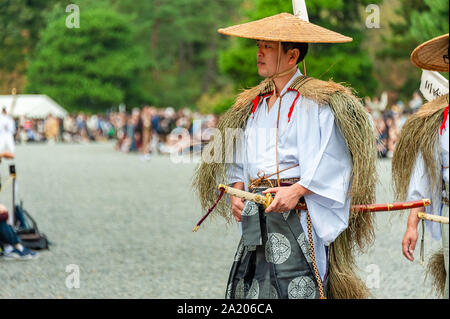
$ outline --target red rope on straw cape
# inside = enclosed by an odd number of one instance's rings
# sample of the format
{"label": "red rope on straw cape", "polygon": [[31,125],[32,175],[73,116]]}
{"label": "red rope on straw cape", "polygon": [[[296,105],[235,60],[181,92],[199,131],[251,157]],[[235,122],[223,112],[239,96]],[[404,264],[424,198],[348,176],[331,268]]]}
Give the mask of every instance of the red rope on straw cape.
{"label": "red rope on straw cape", "polygon": [[196,225],[193,230],[193,232],[196,232],[200,226],[203,222],[213,210],[217,204],[223,196],[225,192],[225,188],[220,188],[220,193],[217,199],[213,205],[208,211],[201,219]]}
{"label": "red rope on straw cape", "polygon": [[447,106],[444,110],[444,118],[443,122],[440,127],[440,135],[442,135],[443,130],[444,130],[448,115],[449,110],[449,106]]}
{"label": "red rope on straw cape", "polygon": [[296,98],[294,100],[290,108],[288,115],[288,122],[290,122],[291,116],[296,102],[300,94],[298,90],[290,88],[288,88],[287,91],[292,91],[297,92]]}
{"label": "red rope on straw cape", "polygon": [[272,95],[275,92],[273,91],[272,91],[267,94],[262,96],[260,95],[256,96],[256,98],[251,102],[253,103],[252,114],[253,120],[254,118],[254,114],[259,104],[261,97],[264,99],[265,98]]}

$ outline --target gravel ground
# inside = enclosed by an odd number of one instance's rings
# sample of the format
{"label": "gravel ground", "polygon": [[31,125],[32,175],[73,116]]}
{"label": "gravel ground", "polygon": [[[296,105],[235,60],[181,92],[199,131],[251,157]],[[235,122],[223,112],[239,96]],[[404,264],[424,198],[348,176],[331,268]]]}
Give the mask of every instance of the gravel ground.
{"label": "gravel ground", "polygon": [[[199,204],[192,195],[190,183],[195,163],[173,163],[167,156],[153,156],[150,161],[142,161],[139,155],[114,152],[112,143],[82,145],[18,145],[15,162],[18,179],[18,198],[23,200],[24,206],[38,222],[39,229],[44,232],[53,244],[48,251],[39,251],[39,259],[28,261],[14,261],[0,260],[0,298],[223,298],[228,275],[239,238],[236,224],[226,225],[222,219],[217,218],[206,221],[197,233],[192,233],[192,229],[202,214]],[[368,252],[358,257],[361,278],[371,287],[375,298],[434,298],[429,281],[424,282],[424,271],[417,260],[411,263],[401,255],[401,242],[407,217],[406,213],[399,217],[390,216],[386,213],[378,213],[377,218],[376,242]],[[377,202],[393,201],[390,185],[390,160],[383,160],[378,164],[381,181],[378,188]],[[78,265],[80,288],[67,288],[66,282],[75,272],[65,268],[69,265]],[[426,232],[425,250],[426,258],[439,246]],[[0,193],[0,202],[11,208],[11,186]],[[3,184],[7,178],[9,161],[4,160],[0,167]],[[415,254],[418,260],[419,251],[418,247]]]}

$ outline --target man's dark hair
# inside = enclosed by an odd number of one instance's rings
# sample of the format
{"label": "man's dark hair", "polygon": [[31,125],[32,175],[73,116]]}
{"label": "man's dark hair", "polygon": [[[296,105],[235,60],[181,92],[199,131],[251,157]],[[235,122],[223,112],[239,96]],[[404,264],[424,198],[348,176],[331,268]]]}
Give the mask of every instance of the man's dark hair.
{"label": "man's dark hair", "polygon": [[298,49],[300,53],[298,58],[296,64],[300,63],[305,57],[308,51],[308,43],[287,42],[286,42],[281,42],[284,53],[287,53],[288,50],[294,49]]}

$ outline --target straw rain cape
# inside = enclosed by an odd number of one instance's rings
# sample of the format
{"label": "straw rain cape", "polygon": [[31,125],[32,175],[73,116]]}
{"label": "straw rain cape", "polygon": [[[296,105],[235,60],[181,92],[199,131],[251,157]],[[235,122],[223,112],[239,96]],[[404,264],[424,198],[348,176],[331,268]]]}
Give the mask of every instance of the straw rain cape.
{"label": "straw rain cape", "polygon": [[[375,202],[376,166],[376,156],[375,139],[369,115],[364,108],[359,99],[352,94],[351,89],[330,81],[323,81],[305,76],[301,76],[294,80],[290,87],[296,90],[305,97],[313,100],[320,105],[329,105],[335,117],[336,122],[345,140],[352,159],[352,171],[351,175],[352,185],[348,196],[351,196],[351,204],[369,204]],[[350,212],[348,227],[330,246],[329,263],[329,288],[328,295],[330,298],[349,299],[366,298],[371,294],[363,282],[355,275],[355,250],[363,251],[374,241],[374,222],[372,213],[362,213]],[[193,187],[200,199],[201,204],[204,210],[213,205],[217,197],[216,187],[219,183],[227,184],[226,175],[225,153],[234,151],[226,148],[225,143],[222,139],[222,161],[211,163],[202,162],[196,170],[193,180]],[[246,124],[253,107],[253,100],[258,96],[262,96],[273,90],[269,81],[263,80],[260,85],[244,91],[238,96],[234,105],[221,117],[217,128],[224,137],[226,128],[240,128],[245,129]],[[231,208],[226,201],[220,201],[212,215],[220,215],[228,221],[232,220]],[[214,152],[212,140],[205,149],[206,152]]]}
{"label": "straw rain cape", "polygon": [[392,173],[395,191],[397,198],[401,200],[406,198],[410,180],[417,156],[421,153],[424,161],[427,175],[432,186],[440,185],[440,181],[438,180],[440,168],[437,164],[435,158],[435,151],[438,140],[439,132],[439,128],[443,120],[444,108],[449,105],[449,95],[447,94],[425,104],[414,114],[407,120],[402,128],[398,143],[396,145],[396,150],[392,162]]}
{"label": "straw rain cape", "polygon": [[[425,172],[432,187],[432,193],[440,191],[441,182],[440,177],[440,168],[436,160],[435,154],[439,138],[439,133],[440,127],[444,119],[444,113],[445,109],[449,104],[449,95],[447,94],[425,104],[414,114],[407,120],[402,129],[396,148],[392,162],[392,173],[395,192],[398,199],[406,199],[413,170],[419,153],[421,154],[424,162]],[[444,254],[442,248],[431,256],[427,266],[427,275],[431,275],[433,288],[438,295],[443,295],[445,286],[446,272],[444,265]]]}

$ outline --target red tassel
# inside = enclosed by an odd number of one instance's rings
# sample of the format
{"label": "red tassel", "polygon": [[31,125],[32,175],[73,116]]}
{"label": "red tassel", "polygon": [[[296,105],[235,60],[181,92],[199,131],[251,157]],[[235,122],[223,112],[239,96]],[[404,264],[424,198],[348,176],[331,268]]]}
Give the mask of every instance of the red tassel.
{"label": "red tassel", "polygon": [[225,190],[224,188],[220,188],[220,193],[216,201],[213,205],[208,211],[201,219],[196,225],[193,230],[193,232],[196,232],[200,226],[203,222],[213,210],[222,197],[223,197]]}

